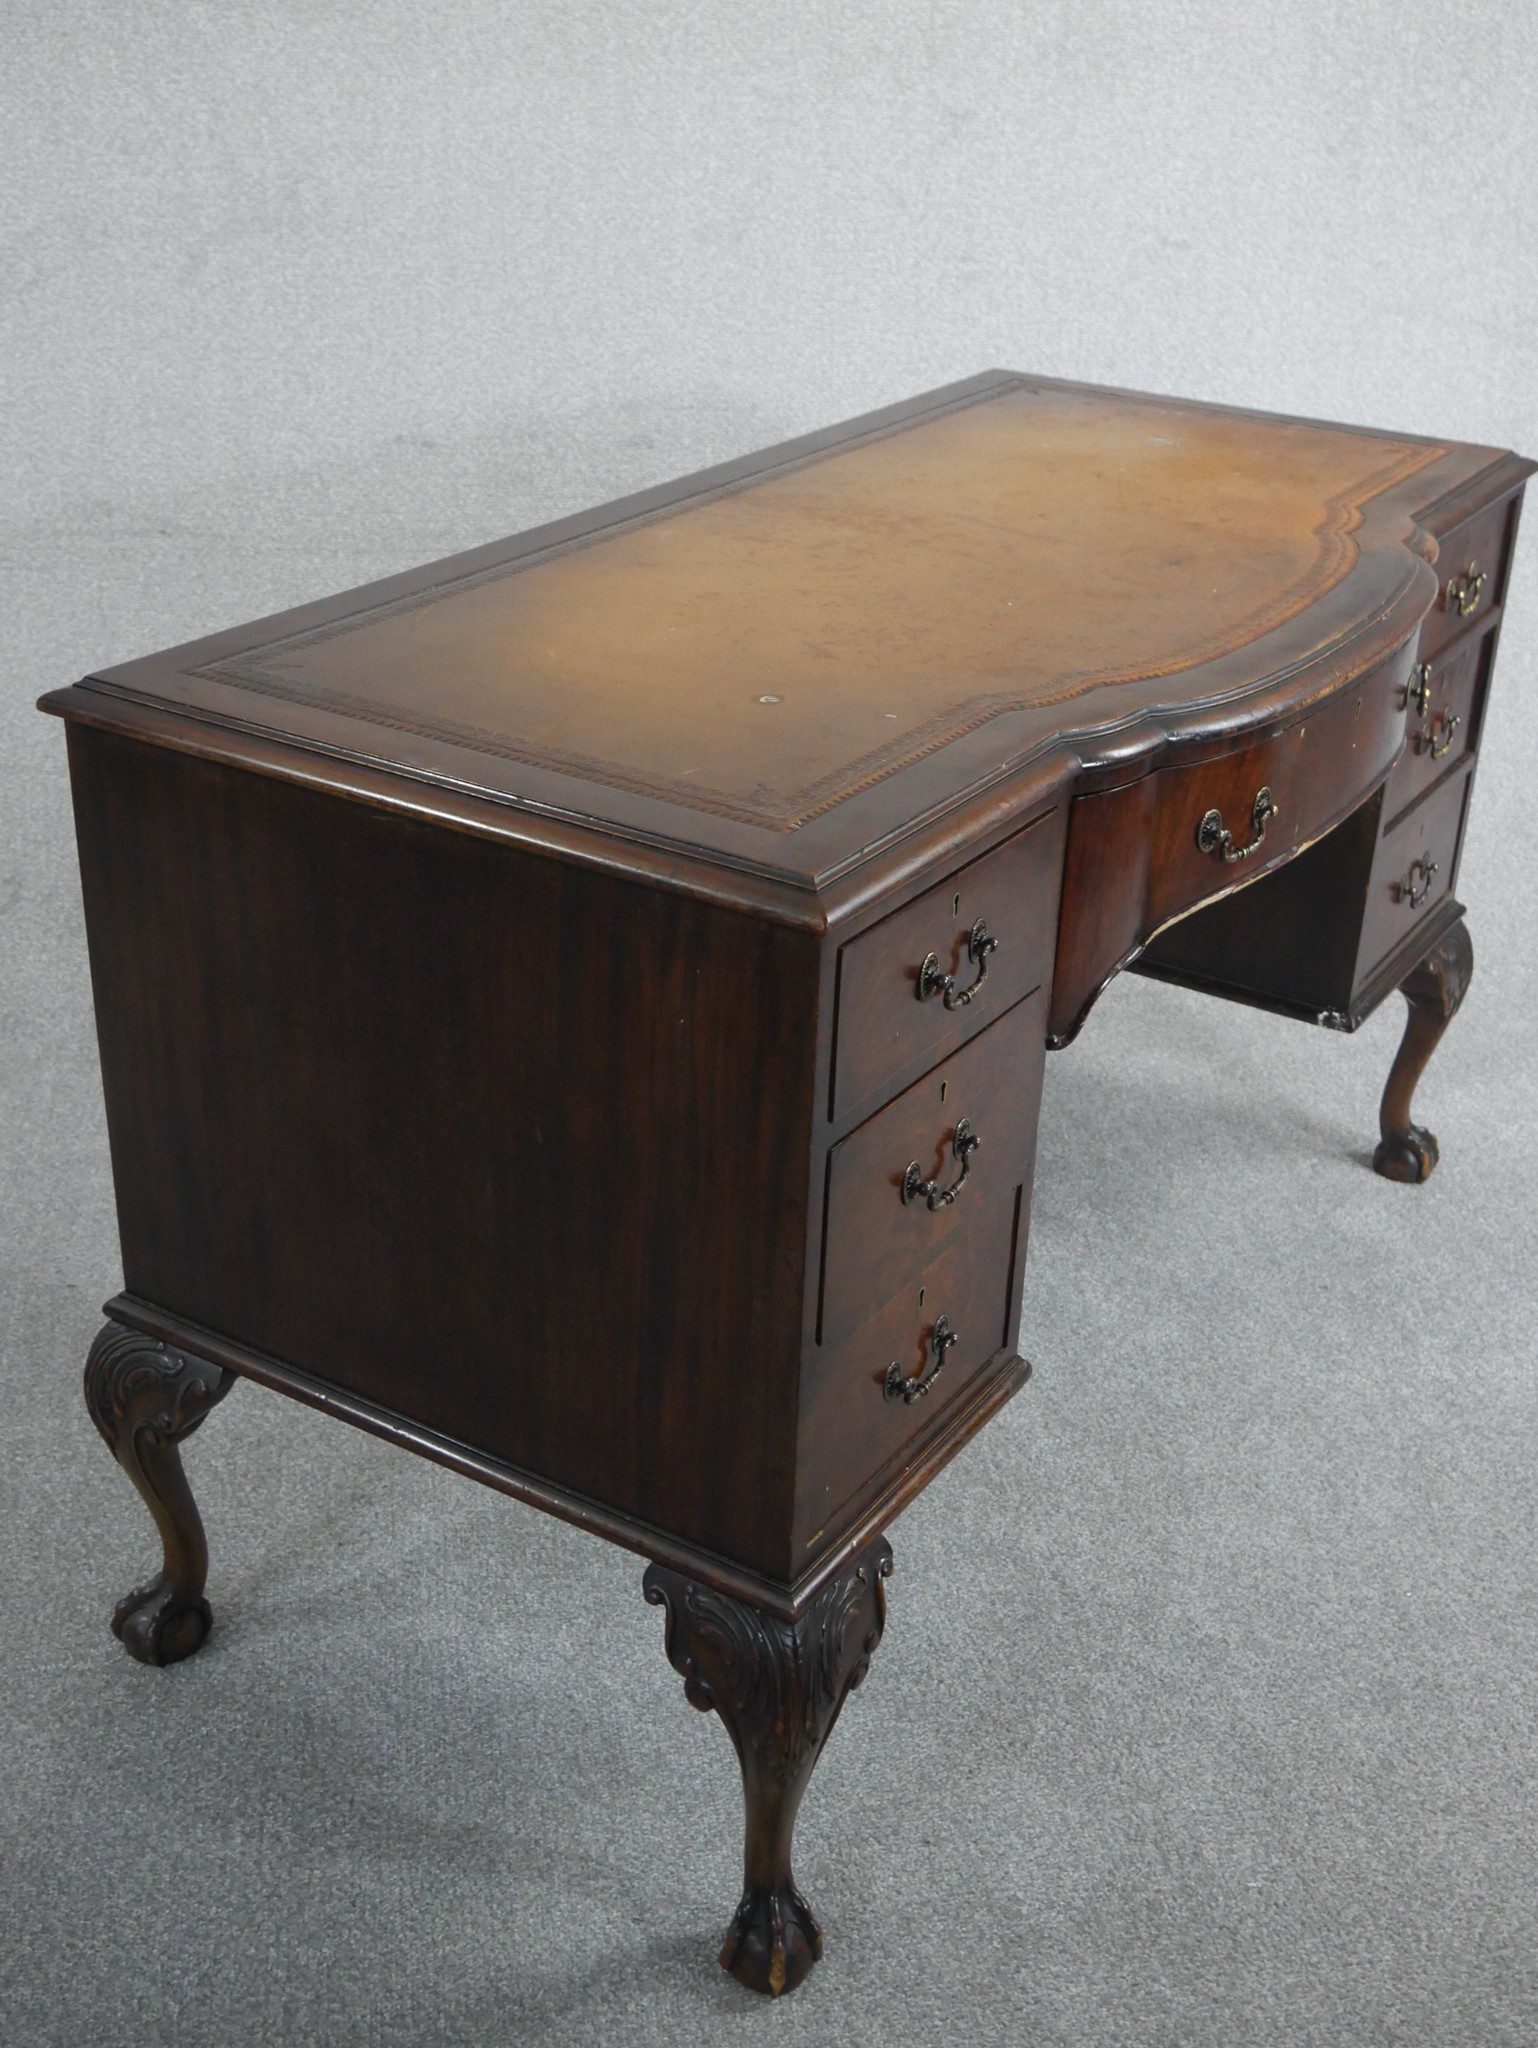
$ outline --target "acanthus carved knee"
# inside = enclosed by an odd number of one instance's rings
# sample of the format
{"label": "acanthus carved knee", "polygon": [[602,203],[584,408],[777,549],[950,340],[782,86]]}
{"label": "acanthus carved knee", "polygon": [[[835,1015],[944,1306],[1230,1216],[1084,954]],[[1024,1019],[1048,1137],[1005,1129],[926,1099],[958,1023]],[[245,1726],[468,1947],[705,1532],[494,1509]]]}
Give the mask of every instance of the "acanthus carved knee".
{"label": "acanthus carved knee", "polygon": [[721,1952],[721,1963],[750,1988],[776,1996],[800,1983],[822,1952],[822,1933],[790,1870],[793,1828],[802,1795],[848,1693],[862,1682],[884,1629],[885,1580],[892,1570],[891,1546],[879,1538],[832,1576],[794,1620],[774,1614],[655,1563],[642,1581],[646,1599],[666,1609],[666,1655],[684,1680],[686,1696],[697,1709],[717,1712],[731,1735],[741,1765],[746,1813],[744,1892]]}

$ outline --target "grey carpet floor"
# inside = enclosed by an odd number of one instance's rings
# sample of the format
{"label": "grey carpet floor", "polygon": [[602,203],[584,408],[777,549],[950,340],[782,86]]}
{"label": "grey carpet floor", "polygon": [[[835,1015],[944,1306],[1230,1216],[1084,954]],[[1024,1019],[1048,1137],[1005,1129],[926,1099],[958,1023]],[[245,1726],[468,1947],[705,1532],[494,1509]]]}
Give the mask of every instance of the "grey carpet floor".
{"label": "grey carpet floor", "polygon": [[[829,1936],[822,1968],[777,2009],[741,1993],[712,1960],[738,1881],[739,1789],[725,1732],[686,1706],[632,1558],[253,1387],[236,1388],[187,1457],[211,1533],[216,1633],[202,1656],[165,1674],[132,1666],[106,1632],[106,1610],[151,1558],[150,1526],[85,1419],[77,1382],[100,1302],[119,1279],[60,731],[29,708],[37,691],[98,664],[375,573],[763,439],[742,416],[695,419],[665,464],[637,440],[620,468],[610,422],[544,451],[525,433],[454,456],[392,446],[368,466],[181,502],[69,504],[3,534],[12,590],[0,736],[3,1235],[0,1239],[0,1562],[12,1620],[0,1636],[0,2038],[19,2047],[746,2042],[1515,2047],[1538,2039],[1538,1812],[1535,1808],[1535,1160],[1538,1156],[1538,969],[1529,793],[1538,775],[1538,586],[1528,532],[1463,880],[1480,967],[1420,1099],[1445,1155],[1427,1188],[1391,1187],[1367,1170],[1378,1091],[1401,1024],[1397,1001],[1347,1040],[1124,977],[1071,1051],[1050,1060],[1025,1310],[1032,1385],[897,1523],[888,1637],[820,1765],[800,1823],[798,1871]],[[559,475],[539,501],[512,479]]]}

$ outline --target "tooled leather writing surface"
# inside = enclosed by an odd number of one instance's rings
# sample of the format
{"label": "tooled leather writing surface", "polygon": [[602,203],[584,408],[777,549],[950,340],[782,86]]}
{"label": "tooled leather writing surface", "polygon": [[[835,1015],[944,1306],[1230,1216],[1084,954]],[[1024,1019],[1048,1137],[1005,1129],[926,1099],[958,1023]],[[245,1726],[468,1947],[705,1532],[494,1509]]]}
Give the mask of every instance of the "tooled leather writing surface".
{"label": "tooled leather writing surface", "polygon": [[1189,721],[1314,661],[1329,665],[1365,635],[1407,637],[1429,593],[1416,583],[1416,513],[1489,464],[1492,451],[992,373],[697,479],[272,619],[102,672],[85,687],[189,713],[204,730],[242,731],[490,797],[531,819],[559,817],[793,880],[831,879],[922,819],[1072,736],[1081,761],[1126,749],[1130,720]]}
{"label": "tooled leather writing surface", "polygon": [[1173,673],[1258,637],[1330,589],[1353,559],[1352,529],[1365,502],[1439,458],[1441,448],[1192,407],[1018,388],[511,569],[483,573],[211,666],[209,673],[270,697],[325,706],[785,831],[1004,709],[1059,703],[1105,683]]}

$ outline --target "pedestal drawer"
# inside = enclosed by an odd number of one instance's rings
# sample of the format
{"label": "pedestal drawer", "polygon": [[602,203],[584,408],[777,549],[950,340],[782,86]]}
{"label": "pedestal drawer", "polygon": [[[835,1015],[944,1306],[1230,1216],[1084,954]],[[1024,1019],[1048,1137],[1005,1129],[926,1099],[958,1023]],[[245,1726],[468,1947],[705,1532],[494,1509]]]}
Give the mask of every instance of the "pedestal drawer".
{"label": "pedestal drawer", "polygon": [[1384,817],[1391,822],[1472,750],[1480,720],[1485,686],[1494,652],[1494,633],[1480,633],[1463,638],[1433,659],[1418,663],[1407,685],[1408,738],[1406,748],[1392,772],[1385,793]]}
{"label": "pedestal drawer", "polygon": [[819,1335],[823,1345],[836,1344],[931,1262],[951,1237],[1013,1213],[1017,1188],[1029,1183],[1045,1049],[1045,990],[1036,991],[831,1149],[827,1178],[825,1258]]}
{"label": "pedestal drawer", "polygon": [[1405,815],[1401,822],[1383,835],[1375,855],[1359,945],[1356,978],[1358,982],[1405,940],[1412,928],[1440,902],[1452,885],[1471,775],[1467,768]]}
{"label": "pedestal drawer", "polygon": [[1062,861],[1064,814],[1060,809],[1047,814],[846,944],[840,953],[835,1064],[830,1115],[840,1118],[881,1102],[905,1079],[924,1070],[1051,978]]}
{"label": "pedestal drawer", "polygon": [[896,1294],[837,1344],[821,1348],[809,1361],[803,1377],[795,1517],[798,1552],[815,1543],[847,1504],[869,1487],[913,1441],[936,1426],[989,1361],[1014,1346],[1030,1189],[1028,1181],[1012,1189],[948,1241],[935,1259],[912,1272]]}
{"label": "pedestal drawer", "polygon": [[1489,505],[1439,539],[1437,568],[1440,584],[1437,602],[1422,626],[1419,645],[1420,659],[1427,659],[1475,619],[1493,611],[1501,601],[1520,501],[1520,497],[1508,497]]}

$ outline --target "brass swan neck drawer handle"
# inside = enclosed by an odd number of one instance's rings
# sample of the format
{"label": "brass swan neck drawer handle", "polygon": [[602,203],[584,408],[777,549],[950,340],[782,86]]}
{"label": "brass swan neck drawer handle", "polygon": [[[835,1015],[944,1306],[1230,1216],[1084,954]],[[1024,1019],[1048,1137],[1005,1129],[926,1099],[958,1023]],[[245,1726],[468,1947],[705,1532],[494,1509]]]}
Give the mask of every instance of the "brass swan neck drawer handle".
{"label": "brass swan neck drawer handle", "polygon": [[1479,603],[1487,577],[1475,561],[1471,561],[1463,575],[1449,578],[1444,593],[1444,610],[1455,611],[1459,617],[1467,617],[1475,611]]}
{"label": "brass swan neck drawer handle", "polygon": [[941,1371],[947,1351],[960,1341],[959,1334],[951,1326],[946,1315],[937,1318],[929,1339],[934,1359],[922,1376],[905,1376],[899,1363],[894,1360],[889,1364],[884,1383],[884,1395],[887,1400],[901,1399],[910,1405],[930,1391]]}
{"label": "brass swan neck drawer handle", "polygon": [[1415,747],[1417,752],[1427,753],[1434,762],[1443,759],[1451,749],[1454,736],[1462,721],[1459,715],[1449,715],[1444,712],[1435,719],[1427,721],[1416,734]]}
{"label": "brass swan neck drawer handle", "polygon": [[1422,661],[1412,672],[1412,680],[1406,682],[1404,689],[1404,707],[1407,711],[1413,706],[1423,721],[1429,713],[1432,676],[1432,663]]}
{"label": "brass swan neck drawer handle", "polygon": [[[1395,899],[1410,908],[1418,907],[1429,894],[1433,878],[1439,871],[1437,862],[1428,858],[1420,858],[1412,863],[1403,881],[1394,884]],[[1418,884],[1415,879],[1418,871],[1421,878]]]}
{"label": "brass swan neck drawer handle", "polygon": [[982,1140],[967,1118],[961,1118],[956,1127],[953,1140],[953,1153],[961,1167],[955,1182],[943,1188],[937,1180],[926,1180],[919,1161],[911,1161],[905,1170],[900,1197],[905,1205],[922,1200],[931,1212],[954,1203],[971,1170],[972,1159]]}
{"label": "brass swan neck drawer handle", "polygon": [[1243,846],[1235,846],[1231,832],[1224,827],[1220,810],[1213,808],[1205,813],[1197,827],[1195,844],[1203,854],[1220,856],[1225,863],[1234,864],[1247,858],[1263,843],[1270,821],[1280,813],[1268,786],[1263,786],[1257,793],[1252,806],[1250,822],[1253,838]]}
{"label": "brass swan neck drawer handle", "polygon": [[938,955],[932,951],[926,955],[920,969],[917,986],[917,1000],[926,1001],[937,995],[942,996],[945,1009],[954,1010],[969,1004],[986,979],[988,958],[997,949],[999,942],[988,930],[985,918],[978,917],[971,928],[966,947],[968,957],[977,970],[974,980],[966,988],[957,988],[955,976],[942,973]]}

